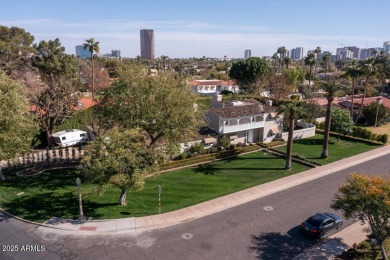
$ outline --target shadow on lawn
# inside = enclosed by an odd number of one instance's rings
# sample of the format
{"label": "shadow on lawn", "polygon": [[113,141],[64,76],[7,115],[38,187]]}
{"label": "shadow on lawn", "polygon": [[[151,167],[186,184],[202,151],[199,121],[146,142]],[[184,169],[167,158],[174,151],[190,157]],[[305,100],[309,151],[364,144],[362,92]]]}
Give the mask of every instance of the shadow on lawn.
{"label": "shadow on lawn", "polygon": [[197,173],[201,173],[205,175],[213,175],[221,171],[221,168],[212,163],[207,163],[209,164],[202,164],[198,165],[194,168],[194,172]]}
{"label": "shadow on lawn", "polygon": [[[78,218],[79,212],[78,195],[74,192],[66,192],[61,194],[57,194],[53,192],[46,192],[29,196],[23,195],[25,196],[16,197],[10,201],[2,203],[3,208],[10,212],[12,214],[33,221],[40,221],[49,219],[53,217],[57,217],[74,219]],[[97,218],[101,217],[103,215],[97,213],[96,209],[103,207],[115,205],[114,203],[98,203],[83,199],[83,207],[84,215],[88,217]]]}
{"label": "shadow on lawn", "polygon": [[55,170],[51,170],[37,175],[32,176],[18,177],[14,174],[11,179],[1,183],[2,186],[17,188],[22,190],[27,189],[38,189],[44,188],[48,190],[56,190],[59,188],[74,187],[74,189],[77,189],[76,179],[79,177],[83,183],[84,181],[83,177],[78,175],[74,169],[59,169]]}

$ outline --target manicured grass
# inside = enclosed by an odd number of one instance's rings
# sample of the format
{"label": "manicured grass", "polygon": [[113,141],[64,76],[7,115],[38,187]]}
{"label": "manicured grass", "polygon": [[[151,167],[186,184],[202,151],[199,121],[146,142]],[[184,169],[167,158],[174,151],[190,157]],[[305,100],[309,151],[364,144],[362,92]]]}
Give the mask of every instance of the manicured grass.
{"label": "manicured grass", "polygon": [[[121,206],[117,205],[120,192],[118,188],[110,188],[101,196],[97,196],[94,185],[82,183],[82,187],[84,214],[95,219],[101,219],[144,216],[158,213],[158,198],[157,193],[158,185],[162,185],[162,212],[172,211],[225,195],[303,171],[309,168],[293,163],[291,170],[284,170],[285,160],[262,152],[256,152],[250,154],[242,155],[230,159],[165,173],[147,179],[144,190],[137,192],[127,192],[127,206]],[[11,213],[32,221],[43,222],[52,217],[76,218],[78,214],[78,205],[76,179],[78,175],[76,170],[50,170],[36,176],[19,178],[15,177],[5,182],[0,182],[0,206]]]}
{"label": "manicured grass", "polygon": [[[333,162],[355,155],[374,149],[380,147],[380,145],[368,144],[362,142],[354,141],[350,141],[341,139],[340,141],[335,137],[330,136],[329,142],[329,146],[328,150],[329,156],[327,159],[322,159],[320,156],[322,151],[323,139],[323,134],[317,134],[313,137],[294,141],[292,151],[293,154],[301,156],[313,161],[323,164],[327,164]],[[276,148],[276,149],[283,152],[286,152],[286,146]]]}

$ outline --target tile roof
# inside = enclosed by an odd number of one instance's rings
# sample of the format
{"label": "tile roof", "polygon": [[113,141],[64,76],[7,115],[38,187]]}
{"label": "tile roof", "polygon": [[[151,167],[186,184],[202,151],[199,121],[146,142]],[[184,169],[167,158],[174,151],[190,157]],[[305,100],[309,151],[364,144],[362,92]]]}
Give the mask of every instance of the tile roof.
{"label": "tile roof", "polygon": [[264,105],[257,101],[252,99],[247,99],[249,100],[237,101],[233,101],[236,102],[241,102],[240,105],[234,105],[230,104],[233,102],[226,103],[225,102],[224,107],[214,107],[210,108],[211,111],[223,118],[235,118],[240,117],[257,115],[265,113],[269,113],[274,111],[277,109],[274,107],[264,106]]}
{"label": "tile roof", "polygon": [[191,80],[193,81],[188,81],[187,84],[191,86],[212,86],[229,85],[233,85],[237,83],[233,80],[224,81],[222,80]]}

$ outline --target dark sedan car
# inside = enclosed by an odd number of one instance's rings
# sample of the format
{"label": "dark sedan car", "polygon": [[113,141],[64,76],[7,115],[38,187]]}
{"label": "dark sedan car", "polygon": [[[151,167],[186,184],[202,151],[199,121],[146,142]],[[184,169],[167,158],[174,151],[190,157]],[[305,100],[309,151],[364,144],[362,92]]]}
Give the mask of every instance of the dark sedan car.
{"label": "dark sedan car", "polygon": [[317,213],[314,215],[310,217],[300,225],[301,227],[302,232],[307,235],[314,237],[323,238],[325,234],[329,232],[334,229],[338,229],[342,226],[343,222],[343,220],[338,216],[332,213],[331,213],[325,212],[327,213]]}

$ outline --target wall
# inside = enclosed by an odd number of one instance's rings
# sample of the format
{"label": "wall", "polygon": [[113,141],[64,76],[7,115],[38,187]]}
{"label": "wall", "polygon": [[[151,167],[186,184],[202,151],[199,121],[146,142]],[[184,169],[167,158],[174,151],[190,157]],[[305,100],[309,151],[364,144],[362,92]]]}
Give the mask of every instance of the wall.
{"label": "wall", "polygon": [[[311,125],[311,127],[294,131],[293,139],[295,140],[302,139],[314,136],[315,134],[315,126],[313,125]],[[284,133],[279,134],[278,133],[277,138],[281,138],[286,141],[288,140],[288,132],[284,132]],[[299,123],[298,121],[297,126]]]}

